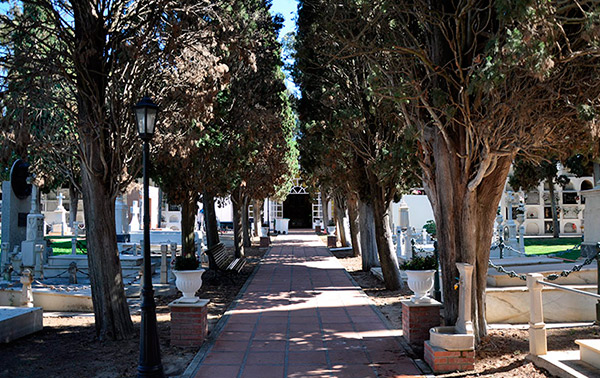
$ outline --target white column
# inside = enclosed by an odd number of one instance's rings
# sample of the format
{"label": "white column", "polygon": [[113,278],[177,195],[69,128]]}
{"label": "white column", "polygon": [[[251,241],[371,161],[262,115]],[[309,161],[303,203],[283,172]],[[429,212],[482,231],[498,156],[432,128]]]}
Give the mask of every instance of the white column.
{"label": "white column", "polygon": [[538,273],[527,274],[527,285],[529,292],[530,313],[529,330],[529,340],[530,354],[537,356],[547,354],[547,347],[546,330],[544,321],[542,297],[542,292],[543,286],[538,282],[544,279],[543,275]]}

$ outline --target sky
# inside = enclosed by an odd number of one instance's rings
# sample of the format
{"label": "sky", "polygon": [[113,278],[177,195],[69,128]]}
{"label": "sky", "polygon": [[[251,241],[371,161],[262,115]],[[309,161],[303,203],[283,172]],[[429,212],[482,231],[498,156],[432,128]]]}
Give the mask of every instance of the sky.
{"label": "sky", "polygon": [[[270,10],[272,14],[280,14],[285,19],[283,28],[280,31],[279,39],[281,40],[287,33],[295,31],[295,21],[297,14],[297,5],[298,5],[296,0],[273,0],[272,5]],[[297,87],[295,85],[290,79],[286,79],[286,85],[289,90],[297,96],[299,96],[299,92]],[[286,75],[288,77],[290,76],[287,72]]]}

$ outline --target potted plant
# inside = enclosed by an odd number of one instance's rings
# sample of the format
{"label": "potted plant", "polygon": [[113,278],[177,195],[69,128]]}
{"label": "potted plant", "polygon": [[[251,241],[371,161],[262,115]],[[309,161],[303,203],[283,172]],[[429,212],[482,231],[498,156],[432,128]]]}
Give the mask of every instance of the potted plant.
{"label": "potted plant", "polygon": [[432,300],[427,296],[433,287],[434,281],[434,276],[438,263],[436,258],[433,254],[426,256],[416,256],[403,262],[399,266],[401,270],[405,270],[408,277],[408,285],[415,295],[411,297],[411,301],[415,303],[426,303]]}
{"label": "potted plant", "polygon": [[176,288],[183,293],[183,297],[179,300],[182,302],[195,302],[199,299],[195,295],[202,285],[202,275],[205,270],[200,268],[200,262],[194,254],[189,256],[177,256],[175,260],[175,264],[173,272],[176,277]]}
{"label": "potted plant", "polygon": [[334,220],[329,220],[327,226],[327,231],[328,235],[334,235],[336,231],[336,228]]}

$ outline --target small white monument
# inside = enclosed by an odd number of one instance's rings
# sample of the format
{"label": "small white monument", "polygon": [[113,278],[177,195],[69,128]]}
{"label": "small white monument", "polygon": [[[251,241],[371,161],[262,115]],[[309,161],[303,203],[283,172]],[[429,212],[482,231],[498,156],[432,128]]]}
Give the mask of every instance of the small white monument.
{"label": "small white monument", "polygon": [[139,231],[141,230],[140,225],[140,208],[138,202],[139,201],[133,201],[132,205],[130,210],[132,217],[131,221],[129,225],[129,230],[132,231]]}
{"label": "small white monument", "polygon": [[57,208],[53,212],[49,212],[45,214],[46,222],[52,226],[52,233],[63,235],[68,234],[71,232],[68,225],[66,216],[67,212],[63,205],[64,196],[61,192],[57,196],[58,203]]}
{"label": "small white monument", "polygon": [[44,215],[40,214],[38,203],[38,187],[32,184],[31,207],[31,211],[27,216],[26,240],[21,243],[22,264],[26,267],[34,267],[36,264],[36,245],[45,245],[44,236]]}
{"label": "small white monument", "polygon": [[[128,234],[129,232],[129,226],[127,220],[127,209],[126,205],[122,196],[118,196],[115,201],[115,219],[116,231],[117,235]],[[138,221],[138,230],[139,228],[139,219]]]}

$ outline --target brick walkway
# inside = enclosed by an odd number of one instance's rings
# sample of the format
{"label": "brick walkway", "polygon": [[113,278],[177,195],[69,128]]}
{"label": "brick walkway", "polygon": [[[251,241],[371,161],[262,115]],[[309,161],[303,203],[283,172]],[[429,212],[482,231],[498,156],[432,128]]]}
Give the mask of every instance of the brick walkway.
{"label": "brick walkway", "polygon": [[389,377],[422,376],[412,360],[406,356],[396,337],[401,335],[401,330],[388,330],[376,312],[372,309],[368,298],[359,287],[354,286],[337,259],[330,254],[316,235],[306,232],[276,237],[270,252],[264,259],[234,310],[229,312],[229,318],[215,342],[208,348],[203,348],[190,367],[195,378],[300,377]]}

